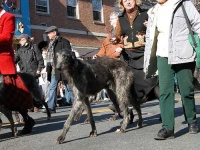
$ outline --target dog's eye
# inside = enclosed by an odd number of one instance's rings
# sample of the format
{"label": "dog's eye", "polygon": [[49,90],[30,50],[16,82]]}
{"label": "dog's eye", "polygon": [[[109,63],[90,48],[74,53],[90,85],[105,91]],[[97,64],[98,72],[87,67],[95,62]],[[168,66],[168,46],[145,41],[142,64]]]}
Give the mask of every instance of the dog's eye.
{"label": "dog's eye", "polygon": [[62,58],[66,58],[66,55],[64,54],[63,53]]}

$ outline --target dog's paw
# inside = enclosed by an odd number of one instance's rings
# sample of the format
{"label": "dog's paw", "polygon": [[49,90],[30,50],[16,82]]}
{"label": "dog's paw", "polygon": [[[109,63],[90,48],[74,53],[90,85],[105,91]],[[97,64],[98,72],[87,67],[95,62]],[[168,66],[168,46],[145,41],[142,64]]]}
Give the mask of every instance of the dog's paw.
{"label": "dog's paw", "polygon": [[116,115],[112,115],[109,119],[111,121],[116,121],[117,120],[117,116]]}
{"label": "dog's paw", "polygon": [[138,123],[137,126],[137,128],[142,128],[143,126],[143,124],[142,123]]}
{"label": "dog's paw", "polygon": [[74,121],[78,121],[80,118],[79,117],[75,117],[74,120]]}
{"label": "dog's paw", "polygon": [[66,137],[60,136],[57,138],[56,144],[62,144],[64,142],[65,138]]}
{"label": "dog's paw", "polygon": [[17,137],[18,133],[17,127],[14,127],[12,133],[13,137]]}
{"label": "dog's paw", "polygon": [[97,131],[95,130],[90,132],[90,137],[97,137]]}
{"label": "dog's paw", "polygon": [[119,133],[124,133],[125,131],[124,130],[120,128],[121,129],[118,129],[114,132]]}
{"label": "dog's paw", "polygon": [[79,113],[78,112],[74,118],[74,121],[76,121],[80,120],[82,114]]}
{"label": "dog's paw", "polygon": [[89,124],[90,123],[88,117],[84,122],[85,124]]}

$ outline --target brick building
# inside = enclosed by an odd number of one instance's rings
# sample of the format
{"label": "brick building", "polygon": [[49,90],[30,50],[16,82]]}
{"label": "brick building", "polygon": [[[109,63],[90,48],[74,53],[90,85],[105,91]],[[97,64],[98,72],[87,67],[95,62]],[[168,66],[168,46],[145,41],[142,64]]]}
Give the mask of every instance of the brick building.
{"label": "brick building", "polygon": [[44,32],[48,27],[53,25],[57,26],[62,37],[66,38],[73,44],[73,48],[79,51],[80,54],[83,55],[87,54],[86,57],[90,56],[97,52],[97,51],[107,34],[109,30],[110,26],[109,19],[109,15],[114,9],[114,4],[115,0],[29,0],[30,22],[31,36],[35,38],[35,42],[37,43],[43,40],[46,40],[46,36]]}

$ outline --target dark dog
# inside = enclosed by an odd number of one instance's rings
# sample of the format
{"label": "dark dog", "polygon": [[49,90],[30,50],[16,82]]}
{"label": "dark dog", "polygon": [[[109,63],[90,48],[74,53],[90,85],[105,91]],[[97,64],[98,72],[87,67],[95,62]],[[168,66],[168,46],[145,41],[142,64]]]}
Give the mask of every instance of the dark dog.
{"label": "dark dog", "polygon": [[[0,76],[0,110],[8,119],[11,125],[12,134],[15,136],[17,135],[17,131],[15,126],[14,123],[12,115],[12,111],[18,111],[22,116],[25,123],[23,130],[22,129],[21,134],[27,134],[31,132],[33,127],[35,123],[33,119],[28,115],[28,111],[27,108],[19,107],[17,106],[21,105],[24,106],[21,104],[12,103],[6,104],[9,102],[11,102],[4,98],[8,96],[8,95],[6,95],[8,91],[4,91],[6,90],[3,77],[1,73]],[[49,110],[47,104],[44,99],[43,96],[42,92],[36,80],[32,75],[25,73],[18,73],[18,76],[20,76],[31,95],[34,100],[44,105],[47,111],[47,116],[49,120],[51,116],[51,115]],[[11,97],[15,100],[15,98],[21,99],[22,103],[23,101],[23,91],[21,91],[18,95],[14,92],[13,91],[13,95],[9,95]],[[13,90],[15,91],[17,87],[13,85],[13,87],[16,87]]]}
{"label": "dark dog", "polygon": [[120,110],[123,111],[123,120],[120,129],[117,130],[118,133],[123,133],[125,130],[129,121],[128,112],[128,104],[133,105],[136,110],[138,114],[139,118],[138,126],[141,127],[142,125],[142,118],[140,106],[139,102],[133,100],[134,97],[130,94],[133,83],[134,77],[133,73],[124,62],[105,57],[93,60],[83,61],[76,59],[74,52],[67,50],[62,50],[56,54],[56,68],[62,70],[63,74],[64,74],[66,79],[72,88],[75,96],[75,100],[71,111],[68,118],[65,123],[62,134],[57,138],[57,143],[61,143],[63,142],[71,124],[77,112],[81,107],[84,103],[92,130],[90,133],[90,136],[97,136],[97,132],[90,105],[88,98],[90,95],[94,95],[103,89],[106,89],[108,95],[115,106],[119,115],[120,115]]}

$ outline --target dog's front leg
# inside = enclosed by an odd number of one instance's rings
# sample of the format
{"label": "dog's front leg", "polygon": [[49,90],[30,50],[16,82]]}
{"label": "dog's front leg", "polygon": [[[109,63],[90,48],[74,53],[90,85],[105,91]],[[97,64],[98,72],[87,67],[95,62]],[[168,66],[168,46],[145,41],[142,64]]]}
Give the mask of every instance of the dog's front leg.
{"label": "dog's front leg", "polygon": [[57,139],[56,143],[59,144],[63,143],[64,140],[66,135],[69,130],[69,128],[74,118],[76,113],[79,109],[81,107],[82,103],[80,100],[75,100],[74,102],[68,118],[67,119],[64,125],[62,133]]}
{"label": "dog's front leg", "polygon": [[96,137],[97,135],[97,133],[95,123],[93,117],[92,112],[88,98],[85,98],[84,102],[86,107],[85,107],[87,112],[87,116],[91,125],[92,131],[90,133],[90,137]]}

